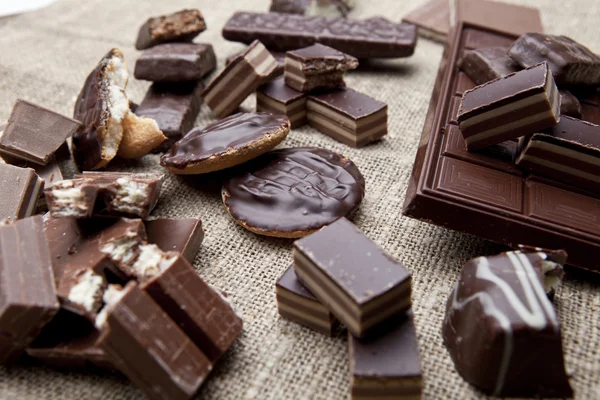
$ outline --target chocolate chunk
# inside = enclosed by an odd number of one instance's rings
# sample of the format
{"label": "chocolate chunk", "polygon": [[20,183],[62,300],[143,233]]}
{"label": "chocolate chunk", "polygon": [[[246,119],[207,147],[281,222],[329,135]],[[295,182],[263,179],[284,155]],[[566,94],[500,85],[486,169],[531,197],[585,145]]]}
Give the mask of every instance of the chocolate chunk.
{"label": "chocolate chunk", "polygon": [[345,17],[353,7],[353,0],[272,0],[270,10],[272,12],[309,15],[310,16],[340,16]]}
{"label": "chocolate chunk", "polygon": [[234,220],[243,227],[255,233],[268,236],[292,238],[303,237],[340,218],[349,215],[358,208],[364,196],[365,184],[363,176],[353,162],[341,155],[328,150],[308,147],[283,149],[270,152],[250,163],[245,168],[246,172],[225,181],[222,192],[223,201],[227,210]]}
{"label": "chocolate chunk", "polygon": [[269,49],[275,51],[286,51],[305,47],[318,42],[358,58],[390,58],[407,57],[413,54],[416,43],[416,26],[404,23],[395,24],[382,17],[376,17],[364,20],[349,20],[341,18],[311,17],[299,15],[278,13],[270,13],[266,14],[245,12],[236,12],[226,24],[223,30],[223,37],[228,40],[249,43],[255,40],[259,40]]}
{"label": "chocolate chunk", "polygon": [[[529,32],[543,32],[543,28],[539,8],[519,6],[496,1],[478,0],[456,0],[456,21],[462,21],[473,26],[485,29],[489,32],[497,32],[505,37],[507,36],[514,37]],[[488,44],[480,47],[489,47],[492,46]]]}
{"label": "chocolate chunk", "polygon": [[417,26],[419,36],[433,40],[442,43],[446,43],[451,24],[455,22],[450,20],[450,4],[449,0],[432,0],[410,12],[410,13],[403,17],[402,22],[413,24]]}
{"label": "chocolate chunk", "polygon": [[223,118],[228,116],[234,112],[244,100],[262,84],[267,81],[277,66],[277,62],[271,55],[267,49],[258,41],[254,41],[245,52],[226,66],[209,84],[204,92],[205,102],[213,111],[218,118]]}
{"label": "chocolate chunk", "polygon": [[416,333],[412,313],[400,316],[389,322],[383,331],[364,339],[358,339],[349,334],[348,338],[351,382],[351,392],[353,400],[378,398],[417,399],[421,398],[423,386],[420,358]]}
{"label": "chocolate chunk", "polygon": [[500,78],[523,69],[507,54],[507,49],[502,47],[490,47],[467,51],[458,64],[459,68],[476,84],[481,85],[489,81]]}
{"label": "chocolate chunk", "polygon": [[559,90],[561,98],[561,115],[569,116],[575,118],[582,118],[582,107],[579,101],[570,91],[566,90]]}
{"label": "chocolate chunk", "polygon": [[140,28],[136,42],[136,49],[141,50],[166,42],[189,42],[206,29],[206,25],[203,17],[200,11],[196,9],[185,9],[178,12],[148,19]]}
{"label": "chocolate chunk", "polygon": [[216,171],[235,166],[257,157],[273,148],[287,136],[290,128],[290,122],[285,116],[262,113],[239,113],[213,123],[203,128],[197,128],[191,131],[182,139],[173,145],[171,149],[161,157],[161,164],[172,172],[178,174],[198,174]]}
{"label": "chocolate chunk", "polygon": [[204,237],[204,231],[202,227],[202,223],[200,219],[154,219],[156,220],[144,221],[149,244],[150,243],[155,244],[164,251],[173,251],[181,253],[182,256],[191,263],[193,262],[199,249]]}
{"label": "chocolate chunk", "polygon": [[0,153],[26,160],[33,163],[45,165],[49,162],[54,154],[76,130],[81,127],[81,123],[29,102],[19,99],[14,105],[6,125],[0,131]]}
{"label": "chocolate chunk", "polygon": [[389,256],[344,217],[311,235],[294,242],[294,269],[299,279],[315,297],[341,321],[355,337],[361,337],[394,316],[408,310],[411,304],[411,274],[404,267]]}
{"label": "chocolate chunk", "polygon": [[60,308],[56,296],[50,255],[44,234],[42,219],[39,215],[7,225],[0,226],[0,364],[7,364],[15,361],[35,338]]}
{"label": "chocolate chunk", "polygon": [[306,92],[316,89],[330,89],[334,88],[345,87],[345,83],[343,79],[343,74],[348,70],[355,69],[358,65],[357,59],[334,49],[317,43],[317,44],[301,49],[287,52],[286,55],[285,70],[284,75],[286,84],[297,91]]}
{"label": "chocolate chunk", "polygon": [[528,67],[543,62],[547,62],[557,85],[600,85],[600,58],[586,47],[565,36],[557,36],[538,33],[526,33],[519,37],[509,50],[508,54],[523,67]]}
{"label": "chocolate chunk", "polygon": [[[284,69],[286,53],[284,52],[278,52],[270,51],[271,55],[274,57],[277,62],[277,66],[275,70],[271,74],[269,78],[273,79],[283,74],[284,73]],[[244,53],[245,50],[241,52],[228,57],[226,60],[226,65],[230,64],[231,62]]]}
{"label": "chocolate chunk", "polygon": [[216,65],[216,58],[212,45],[208,44],[182,43],[168,43],[153,47],[144,51],[136,61],[134,73],[135,78],[157,82],[175,82],[196,81],[201,79],[215,69]]}
{"label": "chocolate chunk", "polygon": [[337,91],[309,96],[307,102],[307,115],[308,123],[316,129],[341,142],[353,147],[359,148],[379,139],[386,135],[388,130],[387,123],[388,118],[387,111],[387,105],[364,94],[346,88]]}
{"label": "chocolate chunk", "polygon": [[327,335],[332,336],[339,323],[326,307],[304,287],[297,277],[292,264],[277,282],[276,287],[276,294],[278,311],[281,316],[295,322]]}
{"label": "chocolate chunk", "polygon": [[0,197],[0,220],[8,219],[13,221],[17,219],[25,218],[31,216],[36,207],[36,204],[44,188],[44,181],[38,177],[33,169],[29,168],[22,168],[6,164],[0,164],[0,185],[3,189],[3,193]]}
{"label": "chocolate chunk", "polygon": [[512,139],[554,126],[558,122],[560,114],[560,97],[547,63],[542,63],[489,82],[464,93],[458,115],[458,124],[467,146],[470,151]]}
{"label": "chocolate chunk", "polygon": [[286,85],[283,77],[279,77],[261,86],[256,92],[257,104],[256,106],[257,112],[265,112],[273,114],[282,114],[287,116],[290,121],[291,128],[294,129],[303,125],[307,122],[306,115],[306,102],[307,98],[305,94],[297,91]]}
{"label": "chocolate chunk", "polygon": [[448,300],[442,331],[444,343],[450,354],[460,375],[467,381],[486,393],[503,397],[571,397],[573,393],[568,381],[564,365],[559,321],[547,294],[550,285],[556,284],[559,280],[557,273],[566,259],[566,252],[549,252],[539,249],[535,251],[523,251],[509,252],[490,257],[479,257],[468,262],[463,268],[458,281]]}

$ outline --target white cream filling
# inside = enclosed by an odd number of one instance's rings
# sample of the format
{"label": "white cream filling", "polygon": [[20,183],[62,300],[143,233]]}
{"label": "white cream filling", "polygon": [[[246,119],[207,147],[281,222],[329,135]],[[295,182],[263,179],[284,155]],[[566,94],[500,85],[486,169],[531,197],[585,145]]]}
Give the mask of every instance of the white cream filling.
{"label": "white cream filling", "polygon": [[128,213],[135,214],[139,213],[144,203],[147,199],[148,188],[148,184],[140,182],[133,181],[126,178],[119,178],[116,182],[119,186],[116,192],[117,197],[113,200],[112,205],[115,210]]}
{"label": "white cream filling", "polygon": [[114,240],[101,247],[100,251],[103,253],[108,255],[112,261],[118,264],[124,264],[126,265],[134,261],[137,255],[136,248],[142,244],[141,239],[136,232],[128,232],[125,236]]}
{"label": "white cream filling", "polygon": [[561,282],[560,276],[553,274],[547,274],[561,268],[560,264],[550,261],[546,260],[541,262],[542,271],[543,275],[543,282],[544,290],[547,294],[554,290],[557,290]]}
{"label": "white cream filling", "polygon": [[105,286],[105,282],[102,276],[96,274],[90,270],[86,270],[79,278],[77,283],[71,289],[67,298],[70,302],[80,305],[88,312],[95,312],[100,308],[101,304],[100,300],[102,297],[102,292]]}
{"label": "white cream filling", "polygon": [[116,303],[117,303],[121,300],[125,293],[123,289],[120,285],[110,284],[106,290],[103,295],[103,301],[105,305],[97,316],[95,320],[95,325],[99,330],[105,325],[108,315],[108,313]]}
{"label": "white cream filling", "polygon": [[143,245],[139,247],[140,253],[132,268],[136,277],[142,280],[151,278],[158,275],[172,265],[176,258],[177,257],[171,257],[167,258],[165,253],[157,246],[153,244],[149,244],[147,245]]}

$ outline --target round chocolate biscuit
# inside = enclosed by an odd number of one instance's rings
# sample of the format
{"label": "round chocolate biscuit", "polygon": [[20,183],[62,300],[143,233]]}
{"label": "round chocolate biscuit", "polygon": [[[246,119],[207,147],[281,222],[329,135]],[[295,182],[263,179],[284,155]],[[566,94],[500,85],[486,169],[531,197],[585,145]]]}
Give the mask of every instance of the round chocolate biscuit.
{"label": "round chocolate biscuit", "polygon": [[201,174],[220,170],[244,163],[261,155],[277,146],[288,135],[290,128],[289,119],[283,115],[274,115],[266,113],[239,113],[213,123],[203,128],[195,128],[173,145],[170,150],[161,157],[161,164],[174,174]]}
{"label": "round chocolate biscuit", "polygon": [[365,187],[364,178],[354,163],[342,155],[324,149],[307,147],[282,149],[270,152],[248,164],[247,172],[231,178],[223,184],[222,196],[225,207],[234,220],[248,230],[261,235],[288,238],[297,238],[305,236],[338,219],[352,213],[359,205],[364,197]]}

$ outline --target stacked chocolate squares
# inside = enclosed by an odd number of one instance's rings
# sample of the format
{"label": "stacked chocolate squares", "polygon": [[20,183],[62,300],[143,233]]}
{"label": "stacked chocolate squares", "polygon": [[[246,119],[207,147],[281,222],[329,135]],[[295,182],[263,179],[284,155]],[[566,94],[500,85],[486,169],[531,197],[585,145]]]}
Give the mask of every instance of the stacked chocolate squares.
{"label": "stacked chocolate squares", "polygon": [[294,262],[276,284],[276,293],[279,313],[286,318],[328,335],[333,335],[339,325],[348,329],[351,384],[352,399],[365,399],[378,397],[393,398],[420,398],[422,386],[419,352],[411,306],[411,275],[402,264],[396,262],[344,217],[312,234],[294,242]]}

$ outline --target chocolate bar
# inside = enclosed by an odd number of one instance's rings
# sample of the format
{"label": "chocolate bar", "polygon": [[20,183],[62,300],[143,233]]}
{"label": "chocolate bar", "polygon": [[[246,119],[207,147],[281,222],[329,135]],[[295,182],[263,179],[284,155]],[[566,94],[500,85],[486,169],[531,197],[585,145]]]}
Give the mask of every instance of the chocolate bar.
{"label": "chocolate bar", "polygon": [[398,317],[388,323],[383,331],[364,339],[358,339],[349,334],[348,338],[351,384],[351,400],[358,400],[378,398],[409,399],[420,399],[423,387],[420,358],[416,333],[412,313]]}
{"label": "chocolate bar", "polygon": [[386,254],[344,217],[311,235],[294,242],[294,269],[299,279],[315,297],[321,301],[348,329],[355,337],[362,337],[370,330],[392,317],[409,309],[411,304],[411,275],[404,267]]}
{"label": "chocolate bar", "polygon": [[464,93],[462,98],[457,120],[464,139],[469,150],[474,150],[539,131],[556,125],[560,117],[560,97],[547,63],[544,62],[486,83]]}
{"label": "chocolate bar", "polygon": [[354,0],[272,0],[270,8],[270,12],[297,14],[301,14],[311,16],[340,16],[345,17],[354,6]]}
{"label": "chocolate bar", "polygon": [[411,24],[402,23],[398,24],[393,23],[382,17],[376,17],[364,20],[349,20],[342,18],[310,17],[301,15],[277,13],[266,13],[236,12],[229,20],[223,28],[223,37],[228,40],[249,44],[255,40],[259,40],[270,50],[283,52],[309,46],[318,42],[358,58],[392,58],[407,57],[413,55],[416,42],[416,27]]}
{"label": "chocolate bar", "polygon": [[216,57],[212,45],[208,44],[184,43],[169,43],[158,45],[144,51],[136,61],[134,73],[135,78],[157,82],[177,82],[196,81],[201,79],[215,69],[216,65]]}
{"label": "chocolate bar", "polygon": [[282,114],[287,116],[290,121],[291,128],[294,129],[303,125],[307,122],[306,115],[307,114],[306,105],[307,98],[305,94],[297,91],[286,85],[283,77],[278,77],[263,85],[257,90],[256,95],[257,102],[256,107],[257,112],[265,112],[275,114]]}
{"label": "chocolate bar", "polygon": [[295,322],[327,335],[332,336],[339,324],[336,319],[323,304],[304,287],[297,277],[292,263],[276,283],[276,295],[278,311],[281,316]]}
{"label": "chocolate bar", "polygon": [[164,251],[172,251],[179,252],[185,259],[192,264],[204,238],[204,232],[201,219],[153,219],[155,220],[144,221],[148,242],[156,245]]}
{"label": "chocolate bar", "polygon": [[184,9],[176,13],[150,18],[140,27],[135,45],[136,49],[141,50],[166,42],[189,42],[206,29],[206,25],[203,17],[200,11],[196,9]]}
{"label": "chocolate bar", "polygon": [[600,126],[562,115],[560,122],[554,127],[545,131],[521,138],[519,143],[520,151],[515,162],[519,167],[548,178],[600,193]]}
{"label": "chocolate bar", "polygon": [[57,312],[59,308],[55,290],[51,259],[43,228],[42,217],[36,216],[5,225],[0,226],[0,365],[14,362],[22,354],[25,349],[36,337]]}
{"label": "chocolate bar", "polygon": [[430,39],[445,44],[447,41],[450,28],[455,22],[451,21],[450,4],[450,0],[432,0],[418,7],[402,18],[402,22],[413,24],[417,26],[419,36]]}
{"label": "chocolate bar", "polygon": [[510,252],[490,257],[479,257],[468,262],[462,269],[459,280],[448,300],[442,331],[444,343],[452,358],[459,374],[467,381],[488,394],[503,397],[553,397],[570,398],[573,394],[565,371],[559,321],[547,294],[559,283],[563,264],[566,260],[566,252],[552,252],[539,249]]}
{"label": "chocolate bar", "polygon": [[[462,21],[467,24],[496,32],[505,39],[492,39],[490,43],[481,43],[476,47],[487,47],[496,46],[507,47],[512,44],[511,38],[529,32],[543,32],[543,28],[539,9],[532,7],[519,6],[498,1],[478,0],[455,0],[456,4],[456,21]],[[471,48],[467,44],[467,48]]]}
{"label": "chocolate bar", "polygon": [[385,136],[388,131],[387,122],[388,118],[387,111],[387,105],[368,96],[348,88],[321,94],[310,95],[306,103],[308,123],[316,129],[339,141],[352,147],[360,148]]}
{"label": "chocolate bar", "polygon": [[233,113],[244,100],[262,84],[266,82],[277,66],[277,62],[263,45],[258,41],[254,41],[245,52],[225,67],[226,68],[210,82],[204,93],[205,101],[219,119],[226,117]]}
{"label": "chocolate bar", "polygon": [[14,105],[8,120],[6,124],[0,132],[0,153],[25,160],[37,164],[46,165],[54,154],[76,130],[82,126],[80,122],[61,115],[57,113],[24,100],[18,99]]}
{"label": "chocolate bar", "polygon": [[463,79],[465,74],[458,70],[457,62],[466,48],[501,46],[507,41],[515,40],[513,36],[463,23],[459,24],[440,68],[432,96],[404,205],[403,213],[408,216],[511,246],[521,243],[527,243],[548,248],[563,248],[570,253],[569,263],[582,268],[599,271],[595,256],[600,250],[600,230],[592,221],[598,221],[600,206],[599,200],[575,187],[544,179],[534,174],[528,176],[523,174],[511,160],[490,155],[476,153],[479,161],[469,158],[455,156],[452,152],[445,152],[446,143],[450,138],[446,133],[458,128],[449,116],[450,106],[462,90],[469,89],[469,83]]}
{"label": "chocolate bar", "polygon": [[[270,51],[271,55],[274,57],[277,62],[277,66],[275,70],[271,73],[270,77],[271,79],[279,76],[284,73],[284,69],[286,53],[284,52],[278,52]],[[244,53],[244,51],[230,56],[226,59],[226,65],[230,64],[231,62]]]}
{"label": "chocolate bar", "polygon": [[36,204],[44,187],[44,181],[30,168],[22,168],[7,164],[0,164],[0,184],[3,189],[3,193],[0,197],[0,220],[7,219],[13,221],[17,219],[25,218],[32,215],[36,207]]}
{"label": "chocolate bar", "polygon": [[507,48],[501,47],[491,47],[466,51],[464,56],[459,61],[458,66],[475,84],[481,85],[489,81],[497,79],[518,71],[522,69],[507,53]]}
{"label": "chocolate bar", "polygon": [[356,69],[358,65],[357,59],[334,49],[317,43],[311,46],[301,49],[286,52],[285,70],[284,75],[286,84],[297,91],[306,92],[316,89],[329,89],[345,87],[343,76],[347,70]]}

